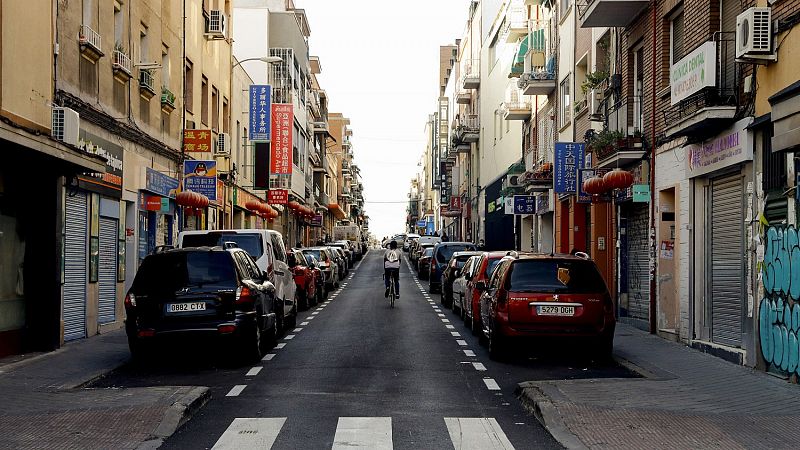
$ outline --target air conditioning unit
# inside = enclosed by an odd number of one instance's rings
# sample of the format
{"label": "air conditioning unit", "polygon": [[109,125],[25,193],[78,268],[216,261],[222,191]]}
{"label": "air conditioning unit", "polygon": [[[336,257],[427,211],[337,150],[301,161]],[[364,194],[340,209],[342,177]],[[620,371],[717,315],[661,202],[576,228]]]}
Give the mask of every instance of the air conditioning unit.
{"label": "air conditioning unit", "polygon": [[524,176],[521,174],[517,174],[513,175],[509,175],[504,178],[502,184],[502,189],[520,188],[524,186],[523,180]]}
{"label": "air conditioning unit", "polygon": [[215,150],[215,155],[222,156],[226,156],[230,155],[231,149],[230,134],[226,133],[219,133],[217,144]]}
{"label": "air conditioning unit", "polygon": [[758,59],[768,56],[772,53],[772,35],[771,8],[767,7],[752,7],[737,16],[736,23],[736,58],[754,58]]}
{"label": "air conditioning unit", "polygon": [[226,17],[223,11],[219,10],[210,10],[206,26],[206,35],[216,39],[225,38],[226,26]]}
{"label": "air conditioning unit", "polygon": [[51,131],[53,138],[73,146],[78,146],[79,140],[80,117],[78,112],[66,107],[53,107],[52,112],[52,124]]}

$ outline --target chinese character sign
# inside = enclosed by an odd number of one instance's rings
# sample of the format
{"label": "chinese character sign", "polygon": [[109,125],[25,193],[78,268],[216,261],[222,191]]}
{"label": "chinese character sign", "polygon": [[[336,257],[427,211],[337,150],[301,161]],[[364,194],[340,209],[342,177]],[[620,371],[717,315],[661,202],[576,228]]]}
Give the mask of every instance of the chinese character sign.
{"label": "chinese character sign", "polygon": [[216,161],[188,160],[184,162],[184,190],[196,192],[206,196],[211,201],[216,201],[217,197],[217,180]]}
{"label": "chinese character sign", "polygon": [[250,124],[249,137],[251,141],[266,141],[270,140],[271,126],[271,85],[251,85],[249,92],[249,114]]}
{"label": "chinese character sign", "polygon": [[577,203],[607,202],[611,202],[611,191],[606,192],[606,193],[594,196],[585,192],[583,189],[583,185],[584,181],[595,176],[602,177],[612,169],[609,168],[596,168],[592,169],[579,169],[578,172],[577,186],[578,190],[577,195]]}
{"label": "chinese character sign", "polygon": [[521,215],[525,215],[534,214],[536,211],[536,197],[532,195],[515,195],[513,198],[514,214]]}
{"label": "chinese character sign", "polygon": [[202,130],[188,129],[184,131],[184,150],[187,152],[212,152],[212,139],[211,130]]}
{"label": "chinese character sign", "polygon": [[267,200],[269,204],[284,205],[288,203],[288,191],[285,189],[270,189],[267,193]]}
{"label": "chinese character sign", "polygon": [[271,132],[272,136],[270,166],[270,174],[292,174],[293,119],[293,104],[272,104],[272,123]]}
{"label": "chinese character sign", "polygon": [[461,197],[457,196],[454,196],[450,198],[450,209],[453,210],[460,210],[461,208]]}
{"label": "chinese character sign", "polygon": [[554,191],[557,193],[576,193],[577,189],[577,170],[584,167],[585,144],[581,143],[561,142],[555,143],[554,166]]}

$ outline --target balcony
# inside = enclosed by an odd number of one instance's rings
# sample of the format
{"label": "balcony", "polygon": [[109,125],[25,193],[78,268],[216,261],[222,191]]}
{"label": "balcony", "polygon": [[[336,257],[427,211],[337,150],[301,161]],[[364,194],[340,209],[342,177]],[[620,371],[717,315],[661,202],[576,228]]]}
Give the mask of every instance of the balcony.
{"label": "balcony", "polygon": [[456,94],[456,103],[459,104],[470,104],[472,100],[472,94],[470,90],[464,89],[458,89],[457,93]]}
{"label": "balcony", "polygon": [[130,58],[123,50],[115,50],[112,55],[112,67],[115,78],[116,78],[123,82],[127,82],[132,76],[132,66]]}
{"label": "balcony", "polygon": [[517,85],[516,80],[510,80],[506,90],[505,100],[501,107],[505,120],[525,120],[530,118],[532,109],[530,99],[526,98],[522,91]]}
{"label": "balcony", "polygon": [[527,192],[543,192],[553,188],[553,163],[541,157],[533,166],[530,170],[524,173],[523,178]]}
{"label": "balcony", "polygon": [[78,39],[81,53],[92,61],[95,62],[105,55],[102,50],[102,39],[98,32],[97,32],[87,25],[81,25]]}
{"label": "balcony", "polygon": [[139,74],[139,79],[140,95],[147,100],[152,99],[156,94],[154,77],[152,71],[148,69],[140,69]]}
{"label": "balcony", "polygon": [[608,106],[604,114],[604,129],[589,139],[588,149],[595,155],[596,166],[600,168],[611,167],[623,167],[640,161],[646,154],[646,150],[642,138],[632,136],[641,130],[642,123],[641,108],[638,97],[630,96]]}
{"label": "balcony", "polygon": [[350,163],[346,161],[342,161],[341,166],[341,172],[344,174],[350,174],[351,172],[350,167]]}
{"label": "balcony", "polygon": [[[479,116],[476,114],[468,114],[459,117],[454,134],[454,140],[459,143],[471,143],[479,141],[480,133],[480,125]],[[470,146],[467,145],[465,151],[470,152]],[[461,148],[456,151],[462,152]]]}
{"label": "balcony", "polygon": [[[713,65],[710,70],[699,67],[695,70],[704,70],[698,77],[701,81],[704,73],[715,73],[713,80],[706,80],[714,85],[704,87],[677,102],[662,112],[666,129],[664,133],[666,139],[673,139],[684,136],[690,137],[694,141],[711,137],[734,122],[737,113],[738,97],[738,70],[735,65],[734,58],[735,41],[719,40],[707,42],[677,63],[675,67],[681,66],[685,61],[696,58],[697,53],[706,53],[705,60],[710,60]],[[676,86],[673,86],[673,100],[678,96]],[[683,85],[675,83],[678,87]]]}
{"label": "balcony", "polygon": [[175,101],[176,97],[175,94],[170,91],[166,86],[162,86],[161,101],[161,105],[162,111],[168,114],[172,112],[175,108]]}
{"label": "balcony", "polygon": [[[551,38],[551,29],[556,25],[548,20],[539,20],[531,22],[531,31],[527,39],[526,49],[520,48],[515,61],[515,66],[522,66],[522,72],[517,85],[523,89],[523,95],[548,95],[556,89],[556,53],[552,51]],[[524,49],[525,53],[521,53]]]}
{"label": "balcony", "polygon": [[459,83],[462,89],[478,89],[480,86],[480,59],[466,59],[463,63],[461,78]]}
{"label": "balcony", "polygon": [[515,43],[528,33],[528,22],[527,9],[521,0],[512,0],[511,4],[507,10],[505,18],[505,26],[501,33],[507,43]]}
{"label": "balcony", "polygon": [[649,0],[582,0],[583,3],[578,2],[578,8],[580,28],[603,27],[625,27],[635,19],[648,7]]}

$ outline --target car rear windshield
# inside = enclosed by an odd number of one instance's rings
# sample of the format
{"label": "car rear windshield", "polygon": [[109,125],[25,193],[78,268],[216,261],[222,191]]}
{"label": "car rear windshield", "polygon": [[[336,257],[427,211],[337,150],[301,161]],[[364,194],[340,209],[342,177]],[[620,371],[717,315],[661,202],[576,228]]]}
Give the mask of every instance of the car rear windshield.
{"label": "car rear windshield", "polygon": [[433,248],[426,248],[424,252],[424,256],[429,257],[431,257],[433,253]]}
{"label": "car rear windshield", "polygon": [[320,256],[321,250],[315,250],[311,249],[307,250],[303,249],[305,250],[302,250],[302,253],[306,255],[310,255],[314,256],[317,260],[322,261],[322,257]]}
{"label": "car rear windshield", "polygon": [[439,247],[436,258],[439,263],[447,263],[455,252],[466,251],[471,251],[475,250],[475,246],[470,244],[465,244],[461,245],[446,245]]}
{"label": "car rear windshield", "polygon": [[188,234],[183,236],[182,247],[222,246],[226,242],[235,242],[238,247],[246,251],[253,259],[257,260],[264,254],[261,236],[256,233],[213,232],[201,234]]}
{"label": "car rear windshield", "polygon": [[589,261],[557,260],[518,260],[513,265],[511,270],[510,283],[507,287],[511,292],[561,293],[573,293],[577,294],[600,293],[605,293],[607,289],[604,281],[594,264]]}
{"label": "car rear windshield", "polygon": [[462,268],[466,263],[469,258],[473,256],[474,255],[460,255],[462,256],[458,256],[455,258],[456,262],[456,267],[458,268]]}
{"label": "car rear windshield", "polygon": [[184,288],[204,288],[208,287],[221,288],[235,288],[237,284],[237,277],[232,258],[227,252],[215,251],[216,252],[198,251],[196,252],[181,252],[151,255],[145,258],[136,275],[132,287],[134,292],[174,292]]}
{"label": "car rear windshield", "polygon": [[485,276],[488,280],[489,279],[494,269],[499,262],[501,258],[497,258],[495,259],[491,259],[487,261],[487,263],[485,271]]}

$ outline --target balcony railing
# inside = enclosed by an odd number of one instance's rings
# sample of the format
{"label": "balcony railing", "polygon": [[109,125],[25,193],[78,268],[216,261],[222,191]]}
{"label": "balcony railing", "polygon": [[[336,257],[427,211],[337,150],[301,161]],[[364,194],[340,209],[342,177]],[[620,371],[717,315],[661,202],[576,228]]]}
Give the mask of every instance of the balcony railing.
{"label": "balcony railing", "polygon": [[125,82],[132,77],[132,66],[130,58],[127,54],[120,50],[116,50],[113,52],[112,63],[112,68],[115,72],[115,76],[122,78]]}
{"label": "balcony railing", "polygon": [[[475,114],[465,114],[458,117],[454,134],[454,138],[455,148],[457,152],[469,152],[470,148],[469,143],[478,142],[480,134],[480,124],[479,115]],[[463,148],[462,144],[468,144]]]}
{"label": "balcony railing", "polygon": [[549,20],[533,20],[531,24],[531,30],[528,36],[526,53],[522,55],[517,54],[516,65],[522,64],[522,72],[518,84],[522,88],[525,95],[548,95],[556,89],[556,54],[553,50],[554,46],[551,38],[556,34],[553,30],[555,23]]}
{"label": "balcony railing", "polygon": [[583,0],[578,3],[578,11],[581,28],[600,27],[624,27],[628,25],[646,9],[649,2],[648,0]]}
{"label": "balcony railing", "polygon": [[156,94],[155,87],[154,88],[155,82],[154,77],[151,70],[145,69],[140,69],[139,74],[139,78],[140,94],[148,99],[152,98]]}
{"label": "balcony railing", "polygon": [[79,33],[79,45],[81,46],[81,50],[84,54],[89,56],[95,61],[104,55],[102,48],[102,40],[99,33],[87,25],[81,25]]}
{"label": "balcony railing", "polygon": [[530,99],[526,97],[518,86],[516,80],[510,80],[506,90],[505,100],[502,106],[502,109],[506,120],[524,120],[530,118],[531,112],[531,103]]}
{"label": "balcony railing", "polygon": [[170,114],[175,108],[175,102],[176,98],[175,94],[170,91],[167,86],[162,86],[161,101],[162,110]]}
{"label": "balcony railing", "polygon": [[522,0],[512,0],[511,4],[506,11],[505,22],[505,26],[502,33],[507,43],[515,43],[528,32],[528,20],[527,9]]}
{"label": "balcony railing", "polygon": [[480,85],[480,59],[465,59],[462,63],[461,81],[460,85],[462,89],[477,89]]}
{"label": "balcony railing", "polygon": [[472,100],[472,94],[470,90],[465,88],[458,88],[456,95],[456,103],[461,104],[470,104]]}

